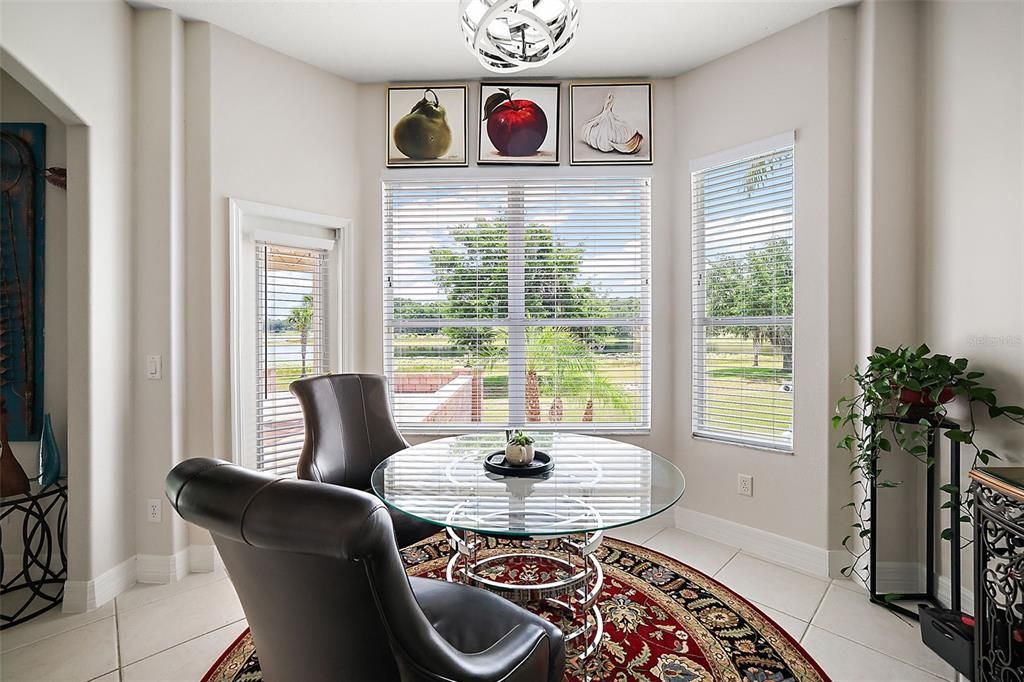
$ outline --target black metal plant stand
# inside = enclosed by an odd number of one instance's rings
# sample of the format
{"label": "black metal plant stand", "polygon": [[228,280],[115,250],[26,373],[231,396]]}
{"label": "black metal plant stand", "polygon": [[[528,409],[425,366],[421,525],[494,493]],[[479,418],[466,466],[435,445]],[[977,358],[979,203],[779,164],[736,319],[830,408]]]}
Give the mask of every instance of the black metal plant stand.
{"label": "black metal plant stand", "polygon": [[0,498],[0,547],[3,543],[2,527],[10,517],[12,528],[18,515],[22,516],[21,525],[22,560],[20,568],[8,578],[4,562],[5,548],[0,549],[0,604],[2,608],[0,615],[0,630],[20,624],[53,608],[62,602],[67,568],[66,549],[67,499],[67,481],[63,479],[41,490],[35,483],[28,494]]}
{"label": "black metal plant stand", "polygon": [[[934,465],[927,466],[926,555],[926,591],[922,593],[900,594],[901,599],[911,601],[926,601],[938,608],[942,608],[938,596],[936,584],[936,494],[938,437],[943,430],[959,429],[960,425],[950,420],[936,421],[929,419],[930,424],[927,428],[927,457]],[[960,555],[961,537],[959,517],[961,497],[959,491],[960,469],[960,442],[949,441],[950,482],[956,489],[949,493],[951,505],[950,571],[951,589],[949,610],[959,613],[961,609],[961,559]],[[871,488],[869,538],[869,593],[871,602],[916,620],[920,620],[918,612],[885,599],[886,594],[880,594],[877,589],[876,523],[878,502],[877,473],[877,463],[873,463],[870,480]],[[908,414],[902,417],[895,415],[880,415],[879,420],[916,426],[920,425],[921,415]]]}

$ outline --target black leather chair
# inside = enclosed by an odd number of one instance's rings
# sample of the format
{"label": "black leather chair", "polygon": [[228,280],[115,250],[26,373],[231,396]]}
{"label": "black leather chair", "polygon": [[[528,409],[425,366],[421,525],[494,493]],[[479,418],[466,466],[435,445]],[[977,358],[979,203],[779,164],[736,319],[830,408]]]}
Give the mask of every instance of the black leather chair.
{"label": "black leather chair", "polygon": [[[392,454],[409,446],[398,430],[390,409],[386,381],[383,376],[367,374],[333,374],[300,379],[290,384],[290,390],[300,403],[305,422],[305,438],[297,469],[298,478],[369,491],[371,474],[377,465]],[[438,532],[440,527],[394,510],[389,510],[399,547],[405,547]]]}
{"label": "black leather chair", "polygon": [[196,457],[178,465],[166,476],[166,496],[185,520],[210,530],[240,599],[254,640],[264,677],[268,682],[356,680],[363,682],[459,681],[554,682],[562,680],[565,658],[562,634],[557,627],[500,597],[477,588],[430,579],[407,577],[394,539],[390,517],[381,501],[370,494],[337,486],[272,477],[217,460]]}

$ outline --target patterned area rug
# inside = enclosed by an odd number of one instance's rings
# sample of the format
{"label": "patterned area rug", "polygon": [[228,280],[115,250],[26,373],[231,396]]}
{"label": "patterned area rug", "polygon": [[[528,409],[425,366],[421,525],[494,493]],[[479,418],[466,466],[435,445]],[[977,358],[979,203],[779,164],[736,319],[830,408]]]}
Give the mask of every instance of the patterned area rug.
{"label": "patterned area rug", "polygon": [[[710,577],[664,555],[624,541],[606,538],[597,552],[606,576],[600,607],[606,625],[599,659],[589,665],[589,678],[571,658],[566,673],[566,682],[597,679],[621,682],[640,680],[661,680],[667,682],[827,682],[829,678],[796,641],[756,607]],[[203,677],[203,682],[260,682],[262,675],[251,635],[247,629]],[[449,555],[448,541],[440,533],[402,551],[410,575],[441,577]],[[523,579],[522,572],[532,573],[538,581],[549,577],[550,566],[525,564],[511,567]],[[483,554],[500,552],[503,541],[491,541],[491,548]]]}

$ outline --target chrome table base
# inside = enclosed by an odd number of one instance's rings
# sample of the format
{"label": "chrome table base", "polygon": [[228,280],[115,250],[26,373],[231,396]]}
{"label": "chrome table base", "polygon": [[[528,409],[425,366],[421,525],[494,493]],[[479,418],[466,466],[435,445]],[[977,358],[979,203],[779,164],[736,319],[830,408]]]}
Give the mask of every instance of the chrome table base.
{"label": "chrome table base", "polygon": [[[589,660],[599,652],[603,633],[603,617],[597,605],[604,581],[604,574],[595,552],[602,540],[603,532],[570,534],[563,536],[536,538],[517,538],[510,541],[519,545],[506,551],[484,557],[480,555],[487,542],[486,536],[466,531],[456,531],[449,527],[447,532],[452,554],[447,565],[446,576],[448,581],[465,583],[486,589],[518,604],[546,604],[557,609],[562,615],[560,626],[564,633],[567,651],[581,661]],[[558,567],[563,575],[545,582],[535,583],[504,582],[490,577],[491,570],[508,562],[533,559]]]}

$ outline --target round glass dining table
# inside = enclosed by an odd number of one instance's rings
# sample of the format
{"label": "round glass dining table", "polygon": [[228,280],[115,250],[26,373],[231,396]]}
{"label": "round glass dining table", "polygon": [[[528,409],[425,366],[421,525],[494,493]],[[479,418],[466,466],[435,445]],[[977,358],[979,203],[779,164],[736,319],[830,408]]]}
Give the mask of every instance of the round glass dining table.
{"label": "round glass dining table", "polygon": [[[503,476],[486,470],[483,465],[486,456],[503,449],[506,439],[503,433],[468,434],[431,441],[401,450],[379,464],[372,474],[372,491],[390,507],[445,528],[453,551],[446,572],[448,580],[470,583],[524,604],[544,603],[562,609],[566,618],[563,629],[567,642],[580,641],[580,658],[590,657],[599,646],[604,626],[598,604],[604,573],[595,553],[607,529],[636,523],[666,510],[679,500],[685,489],[685,477],[672,462],[646,449],[611,439],[563,432],[531,432],[537,450],[547,454],[555,464],[550,472],[536,477]],[[532,562],[545,565],[544,569],[521,570]]]}

